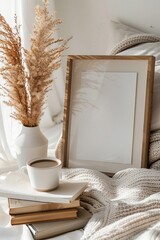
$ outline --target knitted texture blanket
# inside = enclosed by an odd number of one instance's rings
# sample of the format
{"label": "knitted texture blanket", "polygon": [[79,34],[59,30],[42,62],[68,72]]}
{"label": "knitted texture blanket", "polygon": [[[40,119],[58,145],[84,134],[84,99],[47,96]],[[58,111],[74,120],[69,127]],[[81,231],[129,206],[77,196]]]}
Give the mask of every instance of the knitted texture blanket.
{"label": "knitted texture blanket", "polygon": [[69,180],[88,181],[88,187],[81,197],[81,205],[93,214],[85,228],[83,236],[80,240],[118,240],[141,239],[160,239],[160,175],[159,171],[147,169],[131,169],[123,170],[117,173],[111,178],[97,171],[88,169],[79,169],[64,169],[62,174],[64,179]]}
{"label": "knitted texture blanket", "polygon": [[157,130],[153,132],[150,135],[150,141],[149,156],[149,160],[150,168],[157,169],[155,170],[160,170],[160,130]]}

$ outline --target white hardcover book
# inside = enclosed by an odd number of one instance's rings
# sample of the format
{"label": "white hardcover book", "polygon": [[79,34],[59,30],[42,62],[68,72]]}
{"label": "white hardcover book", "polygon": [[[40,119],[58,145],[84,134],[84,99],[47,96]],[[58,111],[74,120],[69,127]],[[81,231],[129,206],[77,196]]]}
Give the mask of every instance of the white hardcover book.
{"label": "white hardcover book", "polygon": [[71,202],[77,198],[84,191],[87,186],[86,182],[64,181],[60,181],[60,184],[58,188],[54,190],[46,192],[41,192],[36,190],[31,187],[28,176],[25,176],[19,169],[18,171],[14,171],[10,172],[0,175],[0,196],[10,198],[15,198],[28,200],[37,201],[50,202],[63,203],[67,203]]}

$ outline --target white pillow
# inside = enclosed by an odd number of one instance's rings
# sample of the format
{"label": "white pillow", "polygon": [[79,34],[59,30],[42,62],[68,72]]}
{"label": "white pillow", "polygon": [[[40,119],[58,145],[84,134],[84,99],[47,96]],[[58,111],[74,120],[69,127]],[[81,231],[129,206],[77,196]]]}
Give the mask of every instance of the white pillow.
{"label": "white pillow", "polygon": [[[120,42],[112,49],[110,54],[112,55],[116,55],[116,54],[120,53],[125,50],[135,46],[138,45],[137,53],[134,48],[135,55],[142,55],[142,53],[138,51],[139,47],[141,51],[142,50],[144,55],[154,55],[154,53],[156,58],[158,53],[159,54],[157,50],[158,50],[157,47],[159,46],[160,38],[154,35],[148,34],[139,34],[126,38],[128,39],[125,39]],[[150,44],[150,47],[149,45],[144,47],[143,45],[141,48],[141,44],[144,43],[153,43],[158,42],[157,46]],[[138,54],[138,52],[141,53],[141,54]]]}
{"label": "white pillow", "polygon": [[142,34],[145,32],[139,31],[141,30],[135,28],[122,23],[111,20],[108,25],[108,31],[109,35],[108,36],[107,49],[107,53],[108,55],[111,51],[116,45],[117,44],[123,40],[127,39],[128,37],[136,35],[142,33]]}
{"label": "white pillow", "polygon": [[[131,34],[131,32],[133,28],[120,23],[114,23],[116,22],[112,23],[113,28],[112,31],[112,37],[117,35],[118,37],[119,43],[116,43],[116,44],[111,50],[112,53],[116,53],[116,51],[120,53],[117,54],[120,55],[152,55],[156,57],[155,70],[155,75],[153,93],[152,115],[151,122],[151,131],[155,130],[160,129],[160,37],[149,34],[139,33],[140,34],[135,33],[135,29]],[[127,35],[122,36],[123,29],[124,27],[124,32],[128,31]],[[137,44],[135,47],[135,39],[139,39],[137,40]],[[113,34],[114,31],[120,31],[120,33],[116,32],[116,34]],[[140,44],[139,38],[140,39],[142,39],[142,43]],[[124,50],[124,47],[126,43],[126,50]],[[148,42],[149,38],[151,42]],[[120,49],[123,51],[119,52]],[[121,41],[120,39],[121,36]],[[145,40],[146,37],[146,42]],[[155,41],[157,42],[152,42]]]}

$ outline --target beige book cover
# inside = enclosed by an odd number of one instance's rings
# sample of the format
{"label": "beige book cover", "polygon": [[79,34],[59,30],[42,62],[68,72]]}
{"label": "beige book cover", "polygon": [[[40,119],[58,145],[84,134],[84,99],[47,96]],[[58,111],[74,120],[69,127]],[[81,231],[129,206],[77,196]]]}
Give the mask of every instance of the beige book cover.
{"label": "beige book cover", "polygon": [[33,213],[29,213],[13,215],[10,215],[10,220],[12,225],[27,224],[37,222],[49,221],[53,220],[57,220],[72,219],[77,217],[77,209],[65,209],[61,210],[47,211]]}
{"label": "beige book cover", "polygon": [[73,202],[67,203],[51,203],[35,201],[23,200],[19,199],[9,198],[8,201],[9,214],[20,214],[24,213],[46,211],[53,210],[64,209],[75,208],[80,206],[80,200],[78,199],[71,201]]}
{"label": "beige book cover", "polygon": [[27,225],[31,232],[35,240],[39,240],[47,238],[52,237],[68,232],[79,229],[84,228],[87,223],[91,217],[92,216],[88,211],[83,208],[79,207],[81,208],[78,208],[78,214],[76,219],[65,220],[59,221],[54,221],[37,223],[29,224]]}

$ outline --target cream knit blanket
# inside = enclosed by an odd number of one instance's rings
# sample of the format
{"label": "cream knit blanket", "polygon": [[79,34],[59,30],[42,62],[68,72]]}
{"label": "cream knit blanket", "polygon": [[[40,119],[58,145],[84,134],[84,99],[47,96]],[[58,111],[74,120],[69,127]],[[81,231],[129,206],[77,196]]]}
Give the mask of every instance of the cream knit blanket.
{"label": "cream knit blanket", "polygon": [[150,139],[149,156],[149,160],[150,168],[157,169],[155,170],[160,170],[160,130],[157,130],[153,132],[150,135]]}
{"label": "cream knit blanket", "polygon": [[157,240],[160,239],[160,175],[160,171],[145,169],[129,169],[118,172],[111,178],[97,171],[88,169],[63,169],[63,179],[71,179],[81,181],[88,181],[88,187],[81,197],[82,206],[89,210],[93,215],[85,228],[83,237],[80,240],[112,240],[147,239]]}

